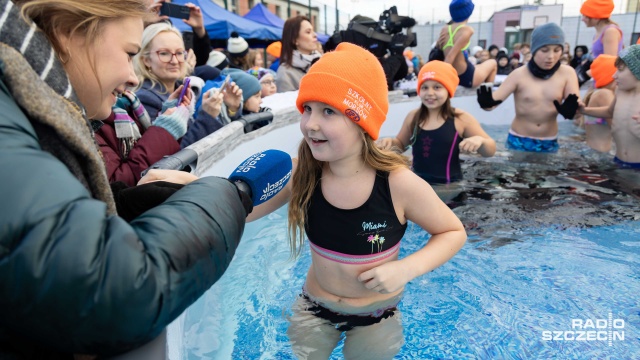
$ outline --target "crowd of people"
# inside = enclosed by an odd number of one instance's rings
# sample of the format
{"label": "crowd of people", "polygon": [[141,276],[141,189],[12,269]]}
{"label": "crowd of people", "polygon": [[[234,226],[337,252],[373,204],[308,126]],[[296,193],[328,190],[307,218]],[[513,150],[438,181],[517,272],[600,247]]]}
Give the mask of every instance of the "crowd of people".
{"label": "crowd of people", "polygon": [[[301,358],[328,357],[345,332],[344,356],[367,352],[391,359],[403,343],[398,306],[405,284],[450,260],[467,240],[464,227],[429,184],[450,183],[464,179],[459,156],[463,153],[492,157],[497,145],[470,112],[451,105],[458,86],[477,89],[477,102],[489,112],[513,94],[516,108],[506,145],[511,151],[558,152],[558,114],[585,127],[588,145],[601,152],[615,152],[614,162],[623,167],[640,169],[640,45],[625,46],[622,31],[611,19],[612,0],[585,0],[581,9],[585,25],[596,29],[593,44],[575,46],[572,54],[559,25],[550,22],[534,29],[529,43],[514,44],[511,49],[471,47],[472,28],[467,23],[475,7],[471,0],[451,0],[451,22],[442,28],[435,46],[444,58],[426,61],[409,48],[404,51],[408,78],[414,82],[421,105],[408,113],[396,137],[378,138],[388,114],[388,81],[380,58],[359,46],[345,42],[325,54],[308,17],[298,15],[285,20],[282,39],[258,50],[237,33],[231,33],[225,48],[212,49],[199,7],[188,2],[189,18],[184,20],[195,36],[188,50],[181,33],[158,11],[164,1],[109,0],[0,0],[0,134],[3,140],[0,163],[12,170],[5,176],[1,196],[11,207],[2,212],[0,326],[0,354],[9,358],[96,359],[132,351],[157,337],[164,328],[220,278],[232,259],[247,221],[255,220],[287,203],[291,252],[298,255],[306,233],[313,257],[304,288],[293,306],[288,334],[295,354]],[[302,140],[287,189],[255,208],[248,195],[224,178],[195,176],[185,171],[153,170],[141,175],[155,162],[249,114],[270,111],[262,105],[262,98],[296,90]],[[409,220],[431,234],[431,240],[417,252],[400,259],[398,249]],[[593,88],[582,98],[579,86],[592,78]],[[493,87],[497,74],[505,76],[498,88]],[[401,154],[411,148],[412,161]]]}

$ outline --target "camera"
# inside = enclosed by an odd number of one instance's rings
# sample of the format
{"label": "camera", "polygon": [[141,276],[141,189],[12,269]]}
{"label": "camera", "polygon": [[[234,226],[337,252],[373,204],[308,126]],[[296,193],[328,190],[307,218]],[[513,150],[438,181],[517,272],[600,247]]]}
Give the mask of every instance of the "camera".
{"label": "camera", "polygon": [[[380,16],[378,21],[368,17],[357,15],[351,20],[346,30],[335,32],[325,45],[325,51],[332,51],[340,42],[347,41],[362,46],[374,54],[378,59],[384,57],[387,53],[394,54],[401,54],[406,47],[413,47],[417,46],[417,41],[416,34],[410,30],[417,22],[411,17],[398,15],[396,6],[392,6],[388,10],[384,10]],[[402,30],[407,28],[406,35]]]}

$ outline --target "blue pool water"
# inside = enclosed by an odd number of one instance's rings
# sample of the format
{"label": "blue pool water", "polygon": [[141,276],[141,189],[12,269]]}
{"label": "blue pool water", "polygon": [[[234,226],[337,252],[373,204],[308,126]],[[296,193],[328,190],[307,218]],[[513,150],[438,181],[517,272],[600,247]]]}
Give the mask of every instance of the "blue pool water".
{"label": "blue pool water", "polygon": [[[463,166],[466,180],[456,186],[436,187],[439,192],[451,194],[447,202],[464,223],[469,237],[466,245],[452,260],[434,271],[409,282],[401,307],[406,343],[396,359],[638,359],[640,355],[640,173],[611,167],[611,156],[598,154],[584,147],[582,134],[568,122],[562,122],[560,132],[561,149],[559,154],[543,156],[513,154],[503,148],[508,125],[484,126],[499,144],[497,156],[489,159],[466,157]],[[286,228],[286,208],[282,208],[262,220],[247,225],[242,242],[230,267],[221,280],[186,312],[183,325],[183,359],[293,359],[286,334],[288,309],[301,289],[310,260],[308,247],[296,261],[290,260]],[[416,251],[426,243],[429,235],[411,222],[402,244],[401,257]],[[570,337],[579,330],[615,332],[618,337],[611,340],[544,340],[544,332]],[[598,324],[604,328],[573,328],[575,321]],[[341,359],[339,346],[331,359]],[[617,327],[609,326],[609,315]]]}

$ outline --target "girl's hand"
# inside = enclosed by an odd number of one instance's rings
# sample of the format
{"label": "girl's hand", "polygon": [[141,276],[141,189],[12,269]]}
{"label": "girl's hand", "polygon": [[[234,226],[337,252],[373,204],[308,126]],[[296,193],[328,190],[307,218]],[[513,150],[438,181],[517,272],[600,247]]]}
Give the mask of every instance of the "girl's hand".
{"label": "girl's hand", "polygon": [[212,91],[208,91],[204,94],[202,102],[202,108],[206,113],[215,118],[220,114],[224,95],[221,91],[213,90]]}
{"label": "girl's hand", "polygon": [[403,288],[410,279],[407,275],[408,272],[404,270],[400,262],[396,260],[388,262],[364,272],[358,276],[358,280],[362,282],[367,289],[385,294],[395,292]]}
{"label": "girl's hand", "polygon": [[481,136],[471,136],[473,137],[466,138],[461,141],[459,145],[459,148],[462,153],[465,153],[476,154],[478,150],[483,144],[484,138]]}
{"label": "girl's hand", "polygon": [[150,169],[140,180],[137,185],[140,185],[156,181],[162,181],[169,182],[177,184],[188,184],[193,181],[198,179],[198,177],[188,172],[176,170],[156,169]]}
{"label": "girl's hand", "polygon": [[234,82],[230,82],[232,83],[228,84],[226,89],[221,89],[224,93],[224,102],[228,109],[233,112],[237,112],[239,108],[242,101],[242,89]]}
{"label": "girl's hand", "polygon": [[393,138],[381,138],[376,141],[376,145],[381,149],[386,150],[390,150],[393,145]]}

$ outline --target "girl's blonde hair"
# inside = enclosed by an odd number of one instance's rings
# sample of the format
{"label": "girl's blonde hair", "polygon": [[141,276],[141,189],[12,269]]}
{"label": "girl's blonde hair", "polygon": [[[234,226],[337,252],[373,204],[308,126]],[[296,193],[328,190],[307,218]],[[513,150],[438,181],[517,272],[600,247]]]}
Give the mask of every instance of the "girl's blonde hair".
{"label": "girl's blonde hair", "polygon": [[[145,65],[144,60],[150,58],[151,45],[156,36],[164,32],[170,32],[175,34],[179,37],[184,49],[184,44],[181,32],[170,24],[166,22],[160,22],[150,25],[144,29],[142,36],[141,47],[142,47],[140,51],[134,58],[134,70],[139,79],[139,83],[135,90],[137,90],[141,88],[145,80],[149,80],[154,87],[160,84],[162,88],[161,93],[165,93],[169,91],[163,87],[161,80]],[[188,65],[186,61],[180,63],[181,69],[180,79],[186,76],[188,69]]]}
{"label": "girl's blonde hair", "polygon": [[[298,149],[298,163],[292,179],[292,195],[289,203],[288,214],[288,224],[291,253],[293,257],[299,256],[304,240],[304,229],[307,218],[307,210],[314,190],[319,184],[325,162],[315,159],[307,143],[303,139]],[[409,168],[411,162],[406,157],[398,153],[379,149],[370,135],[362,131],[363,146],[361,155],[365,164],[378,171],[389,172],[402,168]]]}

